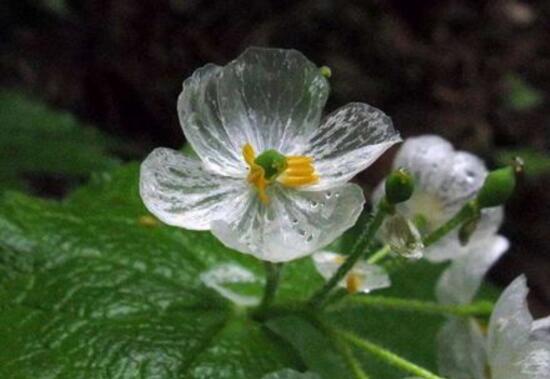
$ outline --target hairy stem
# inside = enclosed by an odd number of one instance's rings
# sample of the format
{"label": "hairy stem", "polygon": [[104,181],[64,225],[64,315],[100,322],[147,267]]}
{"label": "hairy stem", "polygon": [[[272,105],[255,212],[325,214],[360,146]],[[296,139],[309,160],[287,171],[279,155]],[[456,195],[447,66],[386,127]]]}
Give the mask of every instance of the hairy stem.
{"label": "hairy stem", "polygon": [[435,243],[452,231],[454,229],[458,227],[470,218],[474,216],[478,210],[478,205],[476,201],[472,200],[464,205],[459,212],[445,223],[424,238],[423,241],[424,246],[427,247]]}
{"label": "hairy stem", "polygon": [[345,341],[377,357],[390,365],[422,378],[429,379],[444,379],[422,367],[415,364],[377,344],[348,332],[342,331],[335,332]]}
{"label": "hairy stem", "polygon": [[274,299],[276,294],[279,282],[282,265],[281,263],[264,262],[266,274],[266,283],[263,296],[259,308],[261,311],[266,310],[270,306]]}
{"label": "hairy stem", "polygon": [[431,314],[448,315],[463,317],[472,316],[487,316],[491,314],[494,304],[488,301],[479,301],[474,303],[461,305],[448,305],[427,301],[407,299],[370,295],[368,296],[356,296],[348,298],[346,303],[359,304],[387,309],[403,311],[416,312]]}
{"label": "hairy stem", "polygon": [[361,234],[353,246],[349,255],[333,276],[314,294],[310,300],[311,305],[315,307],[321,307],[326,298],[330,293],[354,266],[356,262],[360,259],[373,242],[376,233],[382,224],[388,212],[389,207],[384,198],[380,203],[372,220]]}

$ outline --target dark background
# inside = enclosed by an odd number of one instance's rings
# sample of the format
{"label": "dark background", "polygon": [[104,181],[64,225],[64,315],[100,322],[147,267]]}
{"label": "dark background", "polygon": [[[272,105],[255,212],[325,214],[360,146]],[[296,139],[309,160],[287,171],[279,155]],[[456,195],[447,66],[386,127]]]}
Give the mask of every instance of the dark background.
{"label": "dark background", "polygon": [[[425,133],[441,134],[460,148],[472,151],[486,159],[490,167],[497,167],[502,151],[528,148],[547,154],[550,146],[550,112],[548,97],[550,85],[550,1],[343,1],[327,0],[297,1],[117,0],[6,0],[0,7],[0,86],[24,90],[53,106],[70,112],[101,129],[126,141],[133,148],[119,154],[124,159],[141,159],[156,145],[179,147],[185,142],[177,120],[175,104],[182,80],[208,61],[223,65],[251,45],[296,48],[319,65],[326,65],[332,68],[332,92],[327,111],[351,101],[368,102],[389,114],[404,137]],[[543,174],[521,180],[520,188],[507,207],[507,219],[502,232],[513,241],[511,250],[491,272],[491,277],[500,285],[506,284],[522,272],[527,273],[532,291],[533,309],[539,316],[550,311],[550,228],[550,175]],[[359,178],[368,189],[380,180],[392,160],[389,154]],[[35,191],[44,195],[59,195],[62,191],[49,181],[47,186],[38,180]]]}

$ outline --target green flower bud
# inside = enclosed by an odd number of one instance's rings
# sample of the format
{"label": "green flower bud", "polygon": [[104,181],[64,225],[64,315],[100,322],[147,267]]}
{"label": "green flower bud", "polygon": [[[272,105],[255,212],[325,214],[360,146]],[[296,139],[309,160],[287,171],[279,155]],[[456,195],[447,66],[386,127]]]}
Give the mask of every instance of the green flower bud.
{"label": "green flower bud", "polygon": [[387,178],[385,184],[385,192],[387,201],[391,204],[395,204],[403,202],[408,200],[412,196],[414,189],[414,181],[412,177],[405,169],[399,169],[392,172]]}
{"label": "green flower bud", "polygon": [[323,66],[321,67],[320,68],[320,72],[324,77],[328,79],[332,76],[332,72],[330,68],[327,66]]}
{"label": "green flower bud", "polygon": [[515,188],[516,180],[515,169],[511,166],[510,166],[492,171],[487,176],[484,183],[477,196],[478,203],[481,208],[485,208],[498,206],[504,204],[512,194]]}

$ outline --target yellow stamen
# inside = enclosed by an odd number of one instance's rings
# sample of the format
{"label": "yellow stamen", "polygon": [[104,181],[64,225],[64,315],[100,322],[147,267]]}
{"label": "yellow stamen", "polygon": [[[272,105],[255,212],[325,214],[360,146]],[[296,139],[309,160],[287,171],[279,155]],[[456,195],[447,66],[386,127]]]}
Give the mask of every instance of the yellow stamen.
{"label": "yellow stamen", "polygon": [[362,282],[361,278],[360,278],[356,275],[352,273],[351,273],[347,276],[346,281],[346,287],[347,291],[351,294],[358,292],[361,286]]}
{"label": "yellow stamen", "polygon": [[278,179],[279,182],[288,187],[297,187],[314,184],[319,181],[319,177],[315,174],[315,170],[313,164],[313,160],[311,157],[303,156],[289,156],[287,159],[287,167],[283,174]]}
{"label": "yellow stamen", "polygon": [[243,146],[243,156],[246,162],[250,166],[250,171],[246,180],[257,188],[260,201],[264,204],[269,204],[269,196],[267,196],[266,191],[267,185],[269,184],[265,178],[265,170],[259,165],[255,163],[255,152],[252,146],[248,143]]}
{"label": "yellow stamen", "polygon": [[[283,172],[270,173],[269,179],[266,179],[266,169],[256,162],[256,154],[251,144],[247,143],[242,147],[242,153],[245,161],[249,167],[249,173],[246,180],[257,188],[259,199],[265,204],[269,204],[269,197],[266,193],[266,189],[275,180],[287,187],[299,187],[314,184],[318,182],[320,178],[316,175],[313,163],[313,158],[305,156],[294,156],[284,157],[279,154],[279,157],[283,158],[283,168],[279,169]],[[263,154],[258,158],[262,159]]]}

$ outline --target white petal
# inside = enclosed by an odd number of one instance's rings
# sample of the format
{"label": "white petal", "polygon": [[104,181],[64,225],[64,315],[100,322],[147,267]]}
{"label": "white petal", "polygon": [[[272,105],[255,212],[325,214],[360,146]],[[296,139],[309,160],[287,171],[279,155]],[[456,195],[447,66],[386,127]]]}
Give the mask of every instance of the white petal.
{"label": "white petal", "polygon": [[381,111],[366,104],[360,103],[350,103],[328,115],[319,128],[310,136],[308,148],[304,151],[295,150],[295,153],[313,157],[315,168],[320,177],[320,181],[317,185],[310,187],[311,190],[322,189],[346,182],[358,173],[369,166],[392,145],[402,140],[394,129],[390,118]]}
{"label": "white petal", "polygon": [[433,262],[439,262],[457,258],[467,254],[474,248],[471,245],[476,242],[490,238],[496,233],[503,221],[503,207],[495,207],[491,208],[483,209],[481,213],[481,218],[478,223],[476,230],[472,235],[468,244],[464,245],[461,244],[458,237],[458,229],[453,231],[436,243],[429,247],[425,251],[425,255],[427,259]]}
{"label": "white petal", "polygon": [[284,154],[303,145],[310,134],[318,125],[329,91],[329,84],[318,68],[297,50],[289,50],[262,48],[249,48],[243,54],[223,68],[218,85],[219,94],[218,99],[224,126],[236,146],[241,147],[248,142],[259,152],[268,149],[275,149]]}
{"label": "white petal", "polygon": [[502,255],[509,248],[509,243],[507,239],[501,236],[492,236],[480,241],[472,241],[469,252],[453,261],[449,267],[444,271],[439,280],[436,287],[436,296],[439,302],[443,304],[466,304],[471,302],[477,292],[486,273],[490,268]]}
{"label": "white petal", "polygon": [[412,174],[415,180],[415,191],[411,199],[399,208],[412,216],[419,214],[424,215],[428,222],[431,230],[436,228],[453,215],[469,200],[474,197],[481,186],[487,174],[487,170],[484,164],[480,159],[469,153],[454,150],[451,144],[437,136],[430,135],[407,139],[398,153],[394,162],[394,168],[404,168]]}
{"label": "white petal", "polygon": [[245,306],[254,306],[259,304],[260,298],[260,293],[256,296],[252,296],[246,291],[251,284],[257,284],[261,289],[261,280],[255,276],[252,272],[239,265],[232,263],[225,263],[216,266],[205,272],[201,273],[200,278],[204,285],[214,290],[223,297],[238,305]]}
{"label": "white petal", "polygon": [[485,374],[485,370],[487,363],[487,356],[485,342],[485,338],[479,326],[475,320],[467,318],[466,319],[454,318],[447,321],[439,332],[437,337],[438,347],[438,361],[439,373],[447,378],[456,379],[486,379]]}
{"label": "white petal", "polygon": [[521,351],[517,360],[514,368],[518,368],[517,378],[542,379],[550,379],[550,343],[542,341],[534,341]]}
{"label": "white petal", "polygon": [[537,340],[550,342],[550,316],[544,318],[533,321],[531,333],[533,337]]}
{"label": "white petal", "polygon": [[163,148],[156,148],[141,165],[140,178],[140,194],[148,210],[165,223],[187,229],[202,230],[208,230],[212,220],[223,219],[239,211],[244,198],[248,195],[248,187],[244,179],[237,179],[226,177],[207,171],[200,161],[187,157],[174,150]]}
{"label": "white petal", "polygon": [[488,332],[488,353],[492,368],[504,370],[511,367],[517,360],[517,355],[524,350],[528,343],[532,326],[533,319],[527,307],[526,299],[528,292],[525,277],[522,275],[514,280],[503,292],[497,302],[494,309],[490,320]]}
{"label": "white petal", "polygon": [[[355,275],[359,282],[358,292],[367,293],[375,289],[388,288],[391,284],[390,279],[383,267],[366,263],[360,260],[352,269],[349,274]],[[345,256],[335,253],[327,251],[321,251],[313,254],[313,260],[317,270],[325,280],[330,279],[336,272],[345,260]],[[347,288],[347,276],[339,284],[340,287]]]}
{"label": "white petal", "polygon": [[181,125],[186,138],[202,161],[209,169],[223,175],[241,177],[246,175],[246,166],[243,160],[241,151],[242,147],[223,123],[219,101],[219,82],[221,75],[222,67],[209,64],[193,72],[192,76],[183,82],[183,90],[178,99],[178,113]]}
{"label": "white petal", "polygon": [[241,213],[232,218],[225,218],[212,223],[212,233],[229,247],[255,256],[263,260],[275,262],[289,261],[307,255],[332,242],[346,230],[354,225],[363,207],[364,199],[361,188],[351,183],[328,191],[306,192],[287,189],[277,185],[272,185],[267,192],[271,199],[267,207],[252,195]]}

